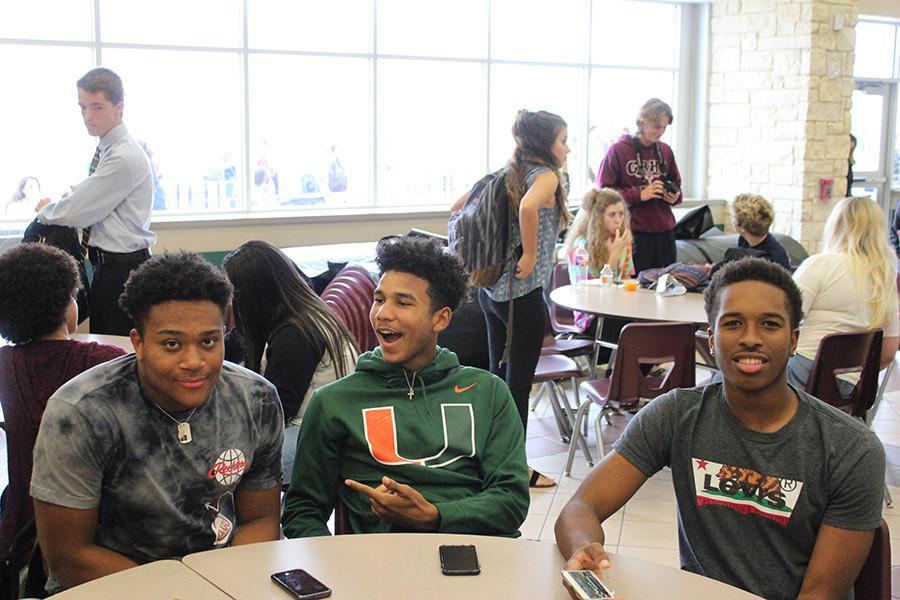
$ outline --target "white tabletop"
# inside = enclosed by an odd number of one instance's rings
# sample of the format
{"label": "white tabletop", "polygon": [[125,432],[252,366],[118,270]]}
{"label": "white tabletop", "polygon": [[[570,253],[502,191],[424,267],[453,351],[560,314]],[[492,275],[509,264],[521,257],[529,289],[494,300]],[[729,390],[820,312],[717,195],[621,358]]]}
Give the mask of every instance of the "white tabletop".
{"label": "white tabletop", "polygon": [[131,600],[228,600],[227,595],[179,561],[173,560],[164,560],[147,564],[113,574],[75,587],[53,596],[54,599],[69,600],[120,600],[124,598]]}
{"label": "white tabletop", "polygon": [[[372,534],[298,539],[241,546],[188,555],[183,562],[237,600],[288,600],[289,596],[269,578],[272,572],[302,568],[331,588],[335,599],[439,599],[524,598],[565,600],[569,597],[561,583],[560,571],[564,564],[555,544],[484,536],[437,534]],[[620,596],[632,600],[663,597],[669,600],[708,598],[719,600],[738,600],[756,597],[733,587],[696,575],[632,557],[612,555],[612,565],[605,579]],[[476,576],[445,576],[441,574],[438,549],[441,544],[475,544],[482,573]]]}
{"label": "white tabletop", "polygon": [[702,294],[690,293],[677,296],[662,296],[652,290],[640,289],[630,291],[614,286],[602,287],[590,284],[579,286],[562,286],[551,291],[550,300],[566,309],[595,314],[647,321],[686,321],[701,325],[707,325],[707,318]]}
{"label": "white tabletop", "polygon": [[71,334],[71,338],[83,342],[93,342],[117,346],[129,353],[135,352],[130,337],[125,336],[101,334],[81,333]]}

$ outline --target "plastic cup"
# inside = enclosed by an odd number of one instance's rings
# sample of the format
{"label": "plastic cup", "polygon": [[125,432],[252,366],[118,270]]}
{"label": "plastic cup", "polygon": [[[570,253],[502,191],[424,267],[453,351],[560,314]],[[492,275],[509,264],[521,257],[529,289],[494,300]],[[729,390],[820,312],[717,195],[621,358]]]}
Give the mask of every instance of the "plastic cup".
{"label": "plastic cup", "polygon": [[640,282],[636,279],[627,279],[623,281],[624,288],[628,291],[636,291]]}

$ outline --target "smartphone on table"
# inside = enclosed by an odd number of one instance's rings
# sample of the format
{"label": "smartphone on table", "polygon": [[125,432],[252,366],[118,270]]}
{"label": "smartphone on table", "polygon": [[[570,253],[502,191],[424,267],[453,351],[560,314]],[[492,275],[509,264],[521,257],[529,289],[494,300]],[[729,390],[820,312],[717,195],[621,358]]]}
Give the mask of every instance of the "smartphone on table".
{"label": "smartphone on table", "polygon": [[280,585],[294,597],[299,600],[313,600],[330,597],[332,593],[331,589],[315,578],[306,571],[302,569],[294,569],[286,571],[278,572],[271,574],[271,579]]}
{"label": "smartphone on table", "polygon": [[439,548],[441,566],[441,570],[444,575],[478,575],[480,572],[480,567],[477,556],[476,550],[474,545],[441,545]]}
{"label": "smartphone on table", "polygon": [[580,600],[593,600],[610,599],[614,598],[614,592],[602,582],[592,570],[562,570],[562,577],[568,588],[572,590]]}

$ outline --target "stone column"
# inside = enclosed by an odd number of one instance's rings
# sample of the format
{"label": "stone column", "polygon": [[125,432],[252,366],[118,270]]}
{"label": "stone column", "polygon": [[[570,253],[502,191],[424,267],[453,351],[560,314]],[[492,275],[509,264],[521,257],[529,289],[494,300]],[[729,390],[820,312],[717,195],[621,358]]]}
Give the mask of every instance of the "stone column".
{"label": "stone column", "polygon": [[795,237],[811,254],[820,250],[822,227],[835,201],[819,201],[819,179],[833,179],[833,199],[842,198],[846,190],[857,4],[856,0],[713,0],[711,18],[707,197],[731,199],[740,192],[760,193],[776,206],[775,230]]}

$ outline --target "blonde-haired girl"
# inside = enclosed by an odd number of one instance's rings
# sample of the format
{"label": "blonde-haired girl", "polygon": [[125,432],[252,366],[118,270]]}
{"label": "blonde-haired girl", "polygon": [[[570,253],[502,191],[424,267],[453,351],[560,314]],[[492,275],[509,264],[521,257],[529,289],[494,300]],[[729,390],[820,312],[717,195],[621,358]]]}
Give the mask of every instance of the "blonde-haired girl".
{"label": "blonde-haired girl", "polygon": [[[799,387],[805,386],[821,339],[829,334],[851,332],[880,327],[884,332],[880,366],[884,368],[892,360],[897,349],[900,326],[894,255],[884,235],[886,225],[880,208],[868,197],[851,197],[838,201],[826,223],[824,233],[823,252],[806,259],[795,272],[794,278],[802,294],[804,319],[801,326],[797,353],[788,363],[788,381]],[[839,375],[839,385],[845,394],[849,394],[858,379],[858,374]]]}
{"label": "blonde-haired girl", "polygon": [[[581,208],[567,234],[565,241],[565,248],[568,261],[570,281],[575,281],[575,269],[577,262],[575,251],[579,248],[587,248],[589,260],[588,279],[598,278],[605,264],[609,264],[617,280],[631,277],[634,271],[632,256],[632,237],[629,225],[628,213],[621,195],[613,189],[603,188],[590,190],[583,198]],[[575,323],[583,333],[593,321],[593,316],[576,312]]]}

